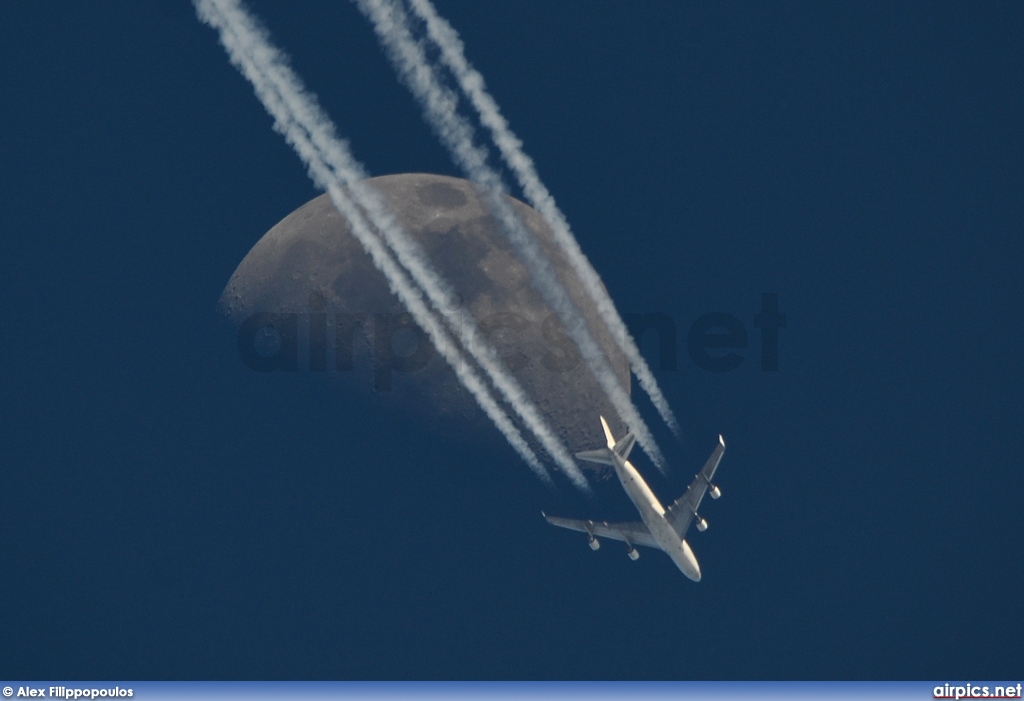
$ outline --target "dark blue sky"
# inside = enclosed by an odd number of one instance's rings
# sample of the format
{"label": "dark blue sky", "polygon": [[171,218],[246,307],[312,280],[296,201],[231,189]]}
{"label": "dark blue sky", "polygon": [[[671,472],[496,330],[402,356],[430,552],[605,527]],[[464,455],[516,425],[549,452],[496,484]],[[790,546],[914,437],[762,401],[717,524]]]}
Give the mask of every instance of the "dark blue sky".
{"label": "dark blue sky", "polygon": [[[683,443],[658,433],[675,469],[660,478],[642,456],[637,462],[662,498],[675,498],[723,432],[730,446],[719,472],[724,498],[704,507],[712,528],[689,537],[705,575],[696,586],[653,550],[632,564],[614,542],[593,554],[581,538],[545,525],[540,509],[596,518],[627,516],[630,507],[613,483],[593,501],[547,491],[493,431],[473,435],[392,409],[386,396],[307,373],[263,375],[247,370],[214,303],[235,267],[267,228],[318,193],[209,29],[199,24],[189,3],[66,2],[0,4],[0,318],[3,324],[0,407],[0,673],[27,678],[930,678],[1019,676],[1024,655],[1024,481],[1022,440],[1022,85],[1024,6],[1010,2],[727,4],[670,1],[437,2],[455,27],[622,311],[667,313],[678,327],[679,367],[657,374],[684,427]],[[261,2],[252,3],[371,173],[457,173],[395,78],[364,18],[346,1]],[[714,311],[734,314],[751,333],[743,364],[726,374],[703,371],[686,355],[686,331],[697,316]],[[754,319],[763,292],[776,292],[789,324],[781,331],[778,372],[761,372]],[[644,352],[657,365],[655,339],[646,338]]]}

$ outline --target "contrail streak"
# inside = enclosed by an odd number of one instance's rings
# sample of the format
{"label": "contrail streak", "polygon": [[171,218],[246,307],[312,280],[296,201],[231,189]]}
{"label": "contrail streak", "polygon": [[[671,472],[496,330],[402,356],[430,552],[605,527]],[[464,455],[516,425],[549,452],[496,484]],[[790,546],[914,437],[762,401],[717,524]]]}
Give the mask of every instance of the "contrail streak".
{"label": "contrail streak", "polygon": [[369,188],[353,184],[353,188],[359,187],[365,196],[359,203],[368,213],[401,263],[410,273],[451,328],[457,333],[464,346],[483,369],[508,403],[535,435],[544,448],[571,481],[579,488],[589,491],[588,482],[577,466],[568,450],[547,423],[521,386],[506,369],[486,339],[480,332],[472,316],[459,305],[455,296],[446,283],[429,264],[429,258],[416,242],[405,234],[386,206]]}
{"label": "contrail streak", "polygon": [[463,44],[454,28],[443,18],[439,16],[430,0],[408,0],[414,12],[425,24],[429,38],[440,50],[442,63],[450,70],[488,129],[505,162],[513,172],[529,203],[540,212],[553,231],[555,239],[582,280],[601,317],[627,357],[640,384],[665,422],[677,437],[681,434],[678,422],[649,367],[637,347],[600,279],[571,232],[568,222],[537,174],[533,160],[524,152],[521,140],[513,133],[495,101],[486,89],[483,77],[466,59]]}
{"label": "contrail streak", "polygon": [[584,318],[560,282],[550,260],[505,199],[506,189],[497,172],[486,164],[486,152],[473,143],[473,129],[457,112],[457,99],[440,82],[434,68],[428,61],[420,44],[412,37],[406,13],[399,4],[385,0],[354,0],[360,10],[367,16],[401,77],[422,105],[426,118],[461,168],[481,187],[493,213],[501,224],[506,236],[526,265],[537,288],[559,316],[566,330],[577,345],[595,377],[619,414],[631,428],[644,449],[658,468],[665,471],[664,458],[651,433],[612,370],[606,358],[587,327]]}
{"label": "contrail streak", "polygon": [[[433,291],[436,300],[448,301],[452,298],[420,252],[385,210],[383,203],[357,181],[366,177],[363,168],[351,156],[346,143],[335,135],[332,123],[287,64],[285,56],[271,44],[266,32],[237,0],[194,0],[199,18],[217,30],[231,60],[249,81],[275,122],[274,128],[285,136],[307,167],[312,180],[327,191],[336,207],[349,220],[353,233],[388,280],[391,287],[484,410],[513,447],[542,479],[550,483],[549,474],[475,371],[470,367],[447,331],[435,322],[433,314],[410,280],[367,223],[360,208],[380,217],[375,223],[389,240],[399,244],[393,252],[403,263],[408,262]],[[500,365],[490,347],[482,343],[472,350],[475,359],[491,373],[496,385],[578,487],[590,489],[563,446],[556,440],[516,382]],[[451,304],[443,308],[454,328],[471,328],[470,339],[474,330],[467,315]]]}

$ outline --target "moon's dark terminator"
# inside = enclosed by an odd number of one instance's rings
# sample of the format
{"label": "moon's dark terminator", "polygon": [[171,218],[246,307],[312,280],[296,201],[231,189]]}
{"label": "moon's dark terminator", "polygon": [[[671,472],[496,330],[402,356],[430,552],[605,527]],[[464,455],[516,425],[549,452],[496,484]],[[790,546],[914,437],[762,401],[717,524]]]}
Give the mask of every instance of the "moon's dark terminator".
{"label": "moon's dark terminator", "polygon": [[[375,389],[401,397],[427,398],[436,410],[456,416],[483,415],[424,333],[419,331],[325,194],[296,209],[264,235],[239,265],[221,295],[221,306],[240,328],[240,351],[266,370],[273,369],[280,353],[294,352],[300,336],[309,341],[307,366],[312,370],[330,369],[342,377],[372,365]],[[430,174],[398,174],[367,180],[383,195],[406,232],[415,239],[489,339],[506,366],[572,452],[599,446],[603,440],[596,416],[616,417],[614,410],[552,309],[545,302],[470,181]],[[551,231],[537,211],[514,198],[513,206],[550,256],[553,268],[582,314],[628,393],[630,380],[628,363],[604,326],[578,278],[554,245]],[[273,334],[273,348],[260,348],[261,334]],[[624,431],[621,421],[612,421],[614,431]]]}

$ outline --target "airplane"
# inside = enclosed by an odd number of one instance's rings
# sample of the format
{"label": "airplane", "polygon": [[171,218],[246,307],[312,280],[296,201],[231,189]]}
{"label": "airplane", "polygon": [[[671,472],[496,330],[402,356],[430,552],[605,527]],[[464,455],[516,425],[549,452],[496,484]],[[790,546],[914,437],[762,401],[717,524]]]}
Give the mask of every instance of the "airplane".
{"label": "airplane", "polygon": [[635,436],[629,431],[621,440],[615,440],[603,415],[601,421],[608,447],[576,453],[578,459],[613,466],[624,489],[640,513],[642,522],[613,523],[552,517],[542,512],[546,520],[553,525],[586,533],[592,551],[600,547],[599,537],[626,542],[628,558],[635,561],[640,557],[634,545],[659,548],[668,555],[685,576],[698,583],[701,579],[700,567],[684,536],[693,522],[701,533],[707,529],[707,521],[698,514],[698,509],[706,492],[714,499],[721,497],[721,489],[710,482],[725,451],[725,442],[721,435],[714,451],[689,486],[686,492],[666,509],[662,505],[635,468],[627,459],[635,443]]}

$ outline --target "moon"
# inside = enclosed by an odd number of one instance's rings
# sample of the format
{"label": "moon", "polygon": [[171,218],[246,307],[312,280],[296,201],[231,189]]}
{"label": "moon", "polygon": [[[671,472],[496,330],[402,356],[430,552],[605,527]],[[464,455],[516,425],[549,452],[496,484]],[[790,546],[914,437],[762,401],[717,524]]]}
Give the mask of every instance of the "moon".
{"label": "moon", "polygon": [[[325,193],[301,206],[268,231],[241,261],[221,295],[220,306],[239,329],[239,351],[263,371],[295,361],[301,369],[320,370],[330,376],[364,384],[389,402],[412,404],[436,417],[486,428],[486,418],[426,336],[415,324],[352,234],[348,224]],[[541,296],[471,181],[435,174],[395,174],[364,181],[381,194],[404,229],[415,240],[555,432],[572,451],[591,449],[605,442],[597,417],[604,414],[618,436],[625,427],[568,335],[564,325]],[[581,313],[577,323],[586,323],[625,391],[629,392],[630,376],[627,362],[539,213],[519,200],[507,198],[548,255],[554,271]]]}

